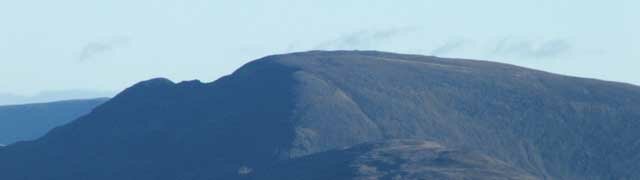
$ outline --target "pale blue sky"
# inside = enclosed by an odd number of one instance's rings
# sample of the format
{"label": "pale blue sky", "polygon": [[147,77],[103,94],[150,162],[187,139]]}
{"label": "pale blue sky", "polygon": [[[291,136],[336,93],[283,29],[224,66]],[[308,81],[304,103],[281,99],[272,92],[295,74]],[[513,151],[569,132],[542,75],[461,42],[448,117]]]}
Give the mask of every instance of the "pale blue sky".
{"label": "pale blue sky", "polygon": [[19,0],[0,0],[0,93],[31,94],[43,91],[74,89],[84,89],[106,91],[118,91],[138,81],[156,77],[167,77],[176,81],[194,79],[210,81],[229,73],[248,61],[271,54],[318,49],[346,49],[377,50],[441,56],[493,60],[565,74],[640,84],[640,22],[640,2],[635,0],[487,0],[479,1],[443,0],[439,1],[427,0],[334,0],[312,1],[307,0],[233,1],[205,0]]}

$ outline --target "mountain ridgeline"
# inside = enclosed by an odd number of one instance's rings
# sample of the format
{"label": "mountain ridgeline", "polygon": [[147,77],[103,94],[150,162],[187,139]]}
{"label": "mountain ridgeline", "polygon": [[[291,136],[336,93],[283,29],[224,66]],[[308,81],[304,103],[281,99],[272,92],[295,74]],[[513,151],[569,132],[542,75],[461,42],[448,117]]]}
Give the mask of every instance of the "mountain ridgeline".
{"label": "mountain ridgeline", "polygon": [[138,83],[74,122],[57,128],[36,141],[17,143],[0,149],[0,171],[4,180],[66,180],[81,179],[104,180],[140,180],[283,179],[576,179],[640,179],[640,88],[627,84],[564,76],[498,63],[368,51],[314,51],[309,52],[269,56],[247,64],[232,74],[210,83],[195,81],[174,83],[166,79],[154,79]]}
{"label": "mountain ridgeline", "polygon": [[72,121],[79,117],[88,113],[95,107],[107,101],[109,98],[96,98],[98,99],[75,100],[59,101],[55,102],[17,105],[10,105],[0,106],[0,144],[11,144],[18,141],[26,141],[36,139],[44,135],[50,130],[58,126],[63,125]]}

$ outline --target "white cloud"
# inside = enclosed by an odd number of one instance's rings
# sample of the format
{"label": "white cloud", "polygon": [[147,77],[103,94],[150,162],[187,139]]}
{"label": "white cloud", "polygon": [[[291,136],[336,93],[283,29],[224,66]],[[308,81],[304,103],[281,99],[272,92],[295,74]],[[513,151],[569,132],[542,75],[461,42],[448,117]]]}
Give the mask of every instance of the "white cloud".
{"label": "white cloud", "polygon": [[322,50],[327,49],[345,49],[349,50],[358,49],[373,49],[382,44],[387,43],[392,40],[401,36],[406,35],[415,31],[415,28],[390,28],[392,29],[372,30],[364,30],[350,33],[342,36],[336,39],[324,42],[314,47],[314,49],[318,49]]}
{"label": "white cloud", "polygon": [[131,40],[127,37],[115,37],[110,39],[102,41],[91,42],[86,44],[81,50],[78,54],[77,59],[78,57],[78,61],[82,62],[90,60],[97,58],[97,56],[103,55],[106,53],[108,53],[117,49],[125,46],[129,44]]}
{"label": "white cloud", "polygon": [[570,42],[564,39],[536,40],[525,40],[510,38],[504,38],[497,43],[491,53],[491,54],[495,55],[508,56],[513,56],[521,58],[532,58],[536,59],[547,58],[552,58],[560,56],[568,53],[572,51],[574,47]]}

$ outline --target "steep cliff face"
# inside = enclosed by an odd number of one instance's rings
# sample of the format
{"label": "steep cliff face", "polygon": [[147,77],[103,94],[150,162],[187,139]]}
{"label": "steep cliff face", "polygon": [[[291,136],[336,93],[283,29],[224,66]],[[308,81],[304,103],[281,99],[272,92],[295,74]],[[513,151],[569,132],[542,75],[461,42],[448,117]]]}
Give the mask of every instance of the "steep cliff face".
{"label": "steep cliff face", "polygon": [[[280,163],[299,160],[331,151],[364,143],[401,139],[427,140],[452,149],[469,149],[482,155],[473,155],[471,159],[481,158],[470,165],[491,162],[503,168],[505,177],[526,177],[545,179],[631,179],[640,177],[638,134],[640,123],[640,88],[632,85],[563,76],[499,63],[364,51],[315,51],[271,56],[249,63],[230,75],[211,83],[192,81],[177,84],[165,79],[154,79],[140,83],[126,90],[88,115],[57,129],[35,142],[21,143],[0,149],[0,171],[10,179],[137,179],[252,179],[278,167]],[[361,175],[345,174],[344,179],[357,178]],[[354,157],[358,157],[377,150],[367,150]],[[417,156],[421,153],[408,153]]]}

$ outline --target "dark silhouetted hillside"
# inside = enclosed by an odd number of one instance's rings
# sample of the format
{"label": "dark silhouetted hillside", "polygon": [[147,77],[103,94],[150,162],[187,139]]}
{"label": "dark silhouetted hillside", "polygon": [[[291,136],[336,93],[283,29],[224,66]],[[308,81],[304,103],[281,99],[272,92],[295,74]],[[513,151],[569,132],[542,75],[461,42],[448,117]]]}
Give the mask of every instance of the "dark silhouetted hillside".
{"label": "dark silhouetted hillside", "polygon": [[[383,173],[403,176],[408,170],[407,179],[434,176],[455,179],[478,179],[496,177],[531,177],[541,179],[640,179],[640,130],[640,88],[634,85],[557,75],[500,63],[365,51],[315,51],[271,56],[249,63],[230,75],[211,83],[192,81],[177,83],[164,79],[155,79],[138,83],[74,122],[56,129],[37,141],[16,144],[0,149],[0,171],[5,179],[36,179],[59,180],[80,179],[103,180],[162,180],[259,179],[270,171],[286,173],[286,162],[300,163],[305,166],[293,168],[291,174],[315,171],[304,167],[345,167],[338,164],[330,165],[352,150],[338,150],[364,143],[398,139],[426,140],[456,151],[452,157],[444,156],[443,161],[471,167],[478,172],[463,168],[460,174],[449,174],[453,167],[432,158],[443,156],[430,149],[415,151],[386,151],[397,143],[383,144],[382,149],[372,148],[357,152],[344,161],[368,166],[372,165]],[[392,154],[379,157],[406,160],[406,164],[414,167],[406,168],[402,162],[393,162],[391,168],[366,158],[371,152],[388,152]],[[378,176],[377,171],[363,175],[344,169],[345,174],[335,179],[356,179],[360,177]],[[305,163],[307,157],[326,157],[326,161],[317,158]],[[466,150],[478,153],[469,155]]]}
{"label": "dark silhouetted hillside", "polygon": [[24,141],[33,140],[42,136],[55,127],[68,123],[77,118],[90,112],[95,107],[107,101],[107,98],[103,98],[99,99],[79,100],[62,101],[46,103],[0,106],[0,144],[10,144],[19,141]]}

